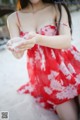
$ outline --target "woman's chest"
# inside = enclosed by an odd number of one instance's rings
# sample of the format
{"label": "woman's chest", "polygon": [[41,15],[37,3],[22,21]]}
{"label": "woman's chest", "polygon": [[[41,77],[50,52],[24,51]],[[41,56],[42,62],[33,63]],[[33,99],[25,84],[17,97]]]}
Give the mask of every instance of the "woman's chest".
{"label": "woman's chest", "polygon": [[22,17],[21,20],[21,25],[22,31],[26,32],[27,30],[28,32],[31,31],[37,32],[38,31],[43,27],[47,25],[55,25],[55,17],[56,19],[55,15],[56,17],[55,13],[52,13],[54,12],[50,10],[52,9],[48,9],[48,10],[43,12],[39,12],[35,14],[32,14],[32,13]]}

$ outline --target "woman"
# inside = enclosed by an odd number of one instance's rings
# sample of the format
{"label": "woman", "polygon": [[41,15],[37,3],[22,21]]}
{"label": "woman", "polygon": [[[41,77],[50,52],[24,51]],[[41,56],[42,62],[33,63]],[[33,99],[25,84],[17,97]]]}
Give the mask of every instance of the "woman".
{"label": "woman", "polygon": [[18,2],[18,6],[19,10],[10,15],[7,20],[9,32],[12,39],[8,42],[8,48],[16,58],[21,58],[26,50],[27,52],[27,66],[29,77],[29,82],[19,88],[18,91],[20,93],[26,93],[24,94],[30,93],[35,99],[36,97],[36,101],[43,105],[43,108],[56,110],[56,111],[60,118],[60,120],[78,120],[77,110],[75,105],[74,98],[80,94],[80,88],[79,90],[80,84],[80,54],[76,47],[72,46],[71,43],[72,34],[71,19],[69,11],[65,4],[63,3],[59,0],[59,2],[55,0],[21,0],[19,1]]}

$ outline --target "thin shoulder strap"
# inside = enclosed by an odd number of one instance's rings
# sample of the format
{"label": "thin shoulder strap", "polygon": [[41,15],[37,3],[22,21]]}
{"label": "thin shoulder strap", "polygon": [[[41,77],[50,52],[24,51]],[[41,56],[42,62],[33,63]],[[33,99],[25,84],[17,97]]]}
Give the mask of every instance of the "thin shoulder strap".
{"label": "thin shoulder strap", "polygon": [[21,31],[21,23],[19,17],[18,12],[16,12],[17,19],[20,31]]}

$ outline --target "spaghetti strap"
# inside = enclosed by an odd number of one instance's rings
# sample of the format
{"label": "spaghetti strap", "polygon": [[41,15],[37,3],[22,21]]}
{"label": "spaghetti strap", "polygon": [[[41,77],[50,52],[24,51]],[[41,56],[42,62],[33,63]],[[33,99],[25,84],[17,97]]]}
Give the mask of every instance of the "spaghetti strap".
{"label": "spaghetti strap", "polygon": [[20,20],[19,17],[18,12],[16,12],[17,19],[20,31],[22,31],[21,26]]}

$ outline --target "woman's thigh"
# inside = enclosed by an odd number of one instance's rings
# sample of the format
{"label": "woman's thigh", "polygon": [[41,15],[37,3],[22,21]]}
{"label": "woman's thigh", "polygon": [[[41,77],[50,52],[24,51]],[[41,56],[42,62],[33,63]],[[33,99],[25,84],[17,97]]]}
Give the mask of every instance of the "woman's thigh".
{"label": "woman's thigh", "polygon": [[78,116],[77,107],[74,100],[69,100],[71,101],[68,101],[64,103],[57,106],[56,109],[57,113],[61,120],[78,120]]}

